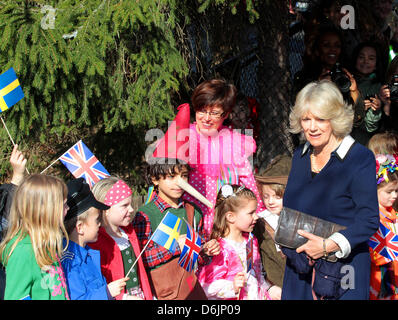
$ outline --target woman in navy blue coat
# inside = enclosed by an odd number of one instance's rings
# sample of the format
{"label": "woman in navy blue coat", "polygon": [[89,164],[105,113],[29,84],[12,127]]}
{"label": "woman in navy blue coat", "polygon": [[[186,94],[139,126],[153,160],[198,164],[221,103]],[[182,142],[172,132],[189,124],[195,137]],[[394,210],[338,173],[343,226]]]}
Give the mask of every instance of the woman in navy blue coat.
{"label": "woman in navy blue coat", "polygon": [[349,134],[351,132],[354,114],[351,106],[347,105],[335,84],[327,80],[310,83],[300,91],[296,98],[296,102],[290,115],[290,126],[293,133],[303,133],[307,141],[294,152],[292,167],[284,195],[284,206],[345,226],[344,230],[334,233],[327,240],[304,231],[297,232],[309,240],[298,249],[289,251],[285,272],[281,299],[314,299],[312,288],[312,272],[304,273],[297,268],[295,262],[305,254],[312,261],[317,261],[325,255],[334,252],[342,266],[340,273],[344,280],[338,284],[346,289],[339,299],[369,299],[370,259],[367,241],[377,230],[379,224],[377,194],[375,175],[375,158],[371,151],[355,141]]}

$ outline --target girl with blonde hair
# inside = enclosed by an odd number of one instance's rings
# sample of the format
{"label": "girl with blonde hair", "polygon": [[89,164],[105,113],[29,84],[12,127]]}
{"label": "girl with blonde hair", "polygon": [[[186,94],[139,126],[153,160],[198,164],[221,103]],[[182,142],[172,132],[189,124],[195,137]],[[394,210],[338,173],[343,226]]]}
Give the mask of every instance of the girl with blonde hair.
{"label": "girl with blonde hair", "polygon": [[152,300],[152,293],[145,268],[141,258],[135,265],[136,258],[140,255],[141,249],[135,232],[132,223],[134,210],[132,206],[132,190],[124,181],[117,177],[112,176],[101,180],[94,185],[92,191],[96,199],[110,207],[109,209],[104,211],[102,217],[102,225],[99,230],[98,238],[96,242],[89,243],[89,247],[100,251],[101,259],[101,270],[108,283],[125,277],[129,278],[122,293],[115,297],[117,300],[128,299],[139,299]]}
{"label": "girl with blonde hair", "polygon": [[63,222],[64,215],[68,209],[66,205],[67,187],[61,179],[55,177],[38,174],[34,174],[26,178],[17,189],[11,207],[8,230],[3,240],[0,244],[0,260],[6,270],[6,285],[4,299],[9,300],[27,299],[38,300],[64,300],[69,299],[63,272],[59,258],[63,251],[63,237],[68,237]]}

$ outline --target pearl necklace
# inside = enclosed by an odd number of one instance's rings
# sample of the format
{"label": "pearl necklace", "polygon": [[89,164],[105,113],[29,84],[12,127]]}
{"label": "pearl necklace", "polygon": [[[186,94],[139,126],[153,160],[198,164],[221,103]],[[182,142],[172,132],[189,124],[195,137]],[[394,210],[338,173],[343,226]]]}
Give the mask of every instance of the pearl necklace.
{"label": "pearl necklace", "polygon": [[311,167],[313,172],[318,173],[324,168],[328,161],[326,161],[319,169],[316,164],[316,159],[314,154],[312,152],[310,156],[311,163]]}
{"label": "pearl necklace", "polygon": [[[314,150],[313,150],[310,155],[311,167],[312,171],[316,173],[318,173],[323,169],[330,159],[331,153],[329,153],[327,158],[323,165],[319,168],[318,167],[316,164],[316,159],[314,154]],[[333,150],[339,146],[341,142],[341,139],[337,139],[335,143],[334,142],[334,147],[330,149]]]}

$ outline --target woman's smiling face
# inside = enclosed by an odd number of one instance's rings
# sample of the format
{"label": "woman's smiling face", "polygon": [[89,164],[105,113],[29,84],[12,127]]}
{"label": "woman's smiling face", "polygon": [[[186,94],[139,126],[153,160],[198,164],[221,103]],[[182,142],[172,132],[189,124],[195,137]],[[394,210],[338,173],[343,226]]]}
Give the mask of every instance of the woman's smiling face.
{"label": "woman's smiling face", "polygon": [[341,48],[342,46],[341,41],[338,35],[333,33],[327,33],[321,36],[320,42],[319,40],[318,53],[321,62],[326,68],[331,68],[338,62],[341,52]]}
{"label": "woman's smiling face", "polygon": [[218,130],[222,125],[224,120],[228,117],[228,112],[226,115],[221,106],[212,106],[210,107],[205,107],[199,111],[196,112],[195,115],[197,126],[198,131],[202,133],[207,135],[211,135],[218,131]]}

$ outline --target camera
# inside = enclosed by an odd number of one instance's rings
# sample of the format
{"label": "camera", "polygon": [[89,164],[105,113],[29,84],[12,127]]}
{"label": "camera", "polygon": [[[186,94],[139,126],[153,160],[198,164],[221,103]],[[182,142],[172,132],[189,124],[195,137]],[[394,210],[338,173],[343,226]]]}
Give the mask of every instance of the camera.
{"label": "camera", "polygon": [[310,7],[310,5],[309,1],[297,1],[295,4],[295,10],[298,12],[305,12],[309,11]]}
{"label": "camera", "polygon": [[344,71],[340,68],[340,64],[336,63],[334,67],[330,72],[331,79],[337,86],[342,93],[346,93],[350,92],[351,82],[349,78]]}
{"label": "camera", "polygon": [[390,84],[388,84],[388,88],[390,89],[390,100],[393,101],[398,101],[398,74],[394,74],[393,76]]}
{"label": "camera", "polygon": [[315,8],[319,6],[320,2],[320,0],[298,0],[300,1],[295,1],[294,6],[294,8],[296,12],[305,13],[311,13]]}
{"label": "camera", "polygon": [[376,98],[376,95],[374,94],[369,94],[365,96],[364,100],[372,100],[369,98]]}

